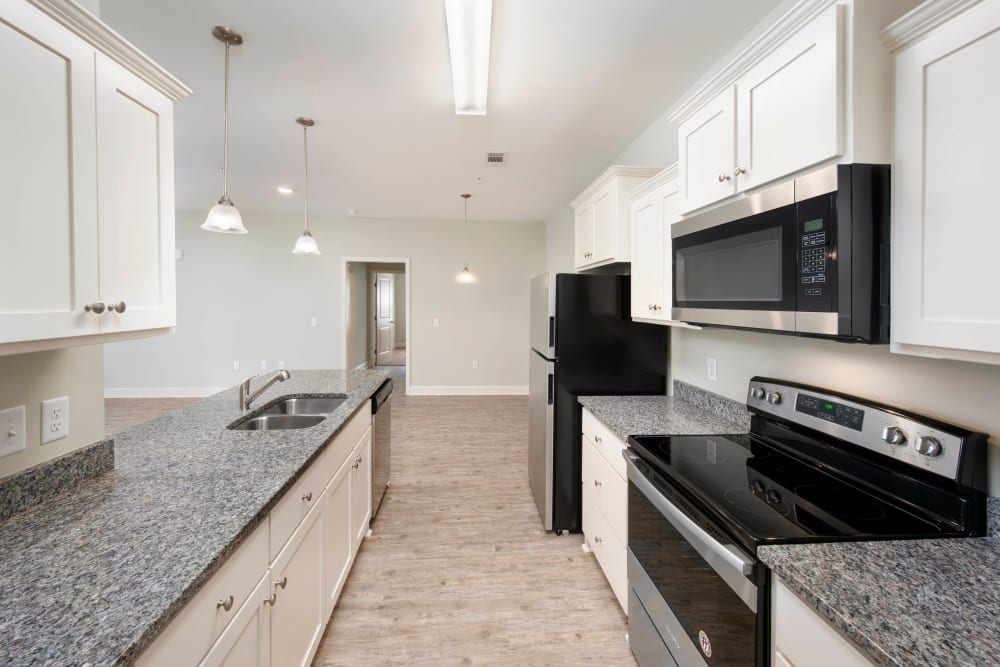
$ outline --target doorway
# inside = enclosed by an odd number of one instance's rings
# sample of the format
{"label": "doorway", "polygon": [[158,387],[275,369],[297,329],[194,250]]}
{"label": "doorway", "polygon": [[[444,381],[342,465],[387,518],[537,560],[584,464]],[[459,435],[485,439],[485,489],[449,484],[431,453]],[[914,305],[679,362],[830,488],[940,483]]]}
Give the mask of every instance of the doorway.
{"label": "doorway", "polygon": [[398,383],[404,383],[408,391],[410,385],[409,368],[411,355],[409,318],[409,262],[407,258],[343,257],[342,321],[344,325],[343,348],[344,367],[350,369],[378,367],[389,371],[392,378]]}

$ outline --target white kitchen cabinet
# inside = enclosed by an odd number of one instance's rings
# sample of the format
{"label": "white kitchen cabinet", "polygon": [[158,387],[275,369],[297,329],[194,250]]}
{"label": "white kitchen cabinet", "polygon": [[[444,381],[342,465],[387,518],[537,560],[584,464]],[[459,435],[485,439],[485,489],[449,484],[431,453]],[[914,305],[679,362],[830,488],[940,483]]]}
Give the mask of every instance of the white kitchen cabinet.
{"label": "white kitchen cabinet", "polygon": [[372,476],[371,457],[371,433],[369,429],[365,434],[355,449],[353,454],[351,490],[351,526],[354,539],[354,552],[358,549],[368,531],[371,517]]}
{"label": "white kitchen cabinet", "polygon": [[736,188],[733,173],[736,162],[736,88],[732,86],[722,91],[678,127],[680,178],[683,208],[685,212],[697,209],[735,194]]}
{"label": "white kitchen cabinet", "polygon": [[575,221],[575,268],[586,270],[614,263],[630,261],[628,202],[624,194],[660,170],[637,167],[612,166],[572,202]]}
{"label": "white kitchen cabinet", "polygon": [[825,164],[836,162],[889,163],[891,159],[891,61],[877,34],[881,28],[914,6],[918,0],[805,0],[795,4],[781,17],[748,40],[749,45],[730,61],[719,64],[699,88],[672,110],[670,120],[678,127],[681,212],[685,215],[728,198]]}
{"label": "white kitchen cabinet", "polygon": [[354,475],[354,459],[345,460],[340,469],[331,481],[324,495],[323,506],[323,538],[324,544],[323,571],[324,613],[329,616],[334,608],[352,565],[355,552],[355,534],[352,528],[351,503],[352,499],[351,486]]}
{"label": "white kitchen cabinet", "polygon": [[166,331],[175,324],[172,103],[191,91],[74,2],[67,0],[32,0],[0,4],[0,63],[7,103],[0,105],[0,229],[0,282],[10,287],[0,292],[0,355],[131,338]]}
{"label": "white kitchen cabinet", "polygon": [[939,1],[926,3],[888,28],[884,36],[895,52],[895,150],[893,168],[891,347],[893,352],[1000,364],[1000,299],[995,298],[995,248],[1000,242],[1000,205],[993,191],[993,150],[1000,145],[1000,127],[995,114],[1000,105],[1000,80],[983,69],[1000,60],[1000,0],[984,0],[980,2]]}
{"label": "white kitchen cabinet", "polygon": [[873,667],[871,663],[852,642],[842,635],[796,595],[780,578],[774,576],[772,588],[772,658],[775,665],[791,667]]}
{"label": "white kitchen cabinet", "polygon": [[626,445],[617,437],[588,410],[582,409],[582,440],[581,481],[583,489],[582,498],[582,527],[586,544],[594,553],[622,609],[628,614],[628,597],[626,557],[627,549],[627,474],[622,454]]}
{"label": "white kitchen cabinet", "polygon": [[320,640],[325,626],[322,559],[322,508],[318,505],[310,512],[274,562],[271,571],[271,588],[269,627],[270,634],[271,664],[292,667],[308,667]]}
{"label": "white kitchen cabinet", "polygon": [[[203,667],[266,667],[270,666],[269,599],[271,583],[269,576],[264,576],[260,581],[244,604],[235,615],[232,621],[199,665]],[[179,661],[172,664],[183,664]]]}

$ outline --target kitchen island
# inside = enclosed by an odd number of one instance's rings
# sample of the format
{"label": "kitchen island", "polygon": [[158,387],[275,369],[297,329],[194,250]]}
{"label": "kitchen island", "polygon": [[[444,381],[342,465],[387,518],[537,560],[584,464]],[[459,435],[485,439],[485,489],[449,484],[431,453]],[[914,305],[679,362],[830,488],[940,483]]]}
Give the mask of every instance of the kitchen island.
{"label": "kitchen island", "polygon": [[[279,500],[387,378],[383,371],[291,371],[291,379],[267,391],[247,413],[240,410],[238,386],[115,435],[115,469],[55,499],[13,517],[0,526],[0,575],[9,583],[0,628],[0,664],[127,664],[135,660],[177,613],[267,516]],[[226,427],[282,398],[309,395],[339,395],[347,399],[317,426],[294,430],[266,431],[232,431]]]}

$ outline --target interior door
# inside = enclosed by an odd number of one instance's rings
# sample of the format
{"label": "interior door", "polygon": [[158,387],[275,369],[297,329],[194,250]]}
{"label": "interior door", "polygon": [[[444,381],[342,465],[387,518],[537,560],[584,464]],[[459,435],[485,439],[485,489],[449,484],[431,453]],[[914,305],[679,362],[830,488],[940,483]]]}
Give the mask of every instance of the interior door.
{"label": "interior door", "polygon": [[376,273],[375,285],[376,365],[388,363],[394,346],[395,330],[393,315],[394,309],[394,275],[390,273]]}

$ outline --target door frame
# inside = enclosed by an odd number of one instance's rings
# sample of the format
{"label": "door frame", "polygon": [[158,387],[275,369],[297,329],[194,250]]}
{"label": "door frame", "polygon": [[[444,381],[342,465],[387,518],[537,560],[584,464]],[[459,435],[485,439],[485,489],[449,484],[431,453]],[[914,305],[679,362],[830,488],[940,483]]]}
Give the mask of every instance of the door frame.
{"label": "door frame", "polygon": [[[340,273],[342,284],[340,293],[341,333],[341,343],[340,356],[342,367],[348,370],[347,329],[348,273],[348,263],[385,264],[403,264],[404,268],[405,302],[405,333],[406,357],[405,372],[406,376],[405,385],[405,393],[410,395],[411,379],[411,363],[413,350],[411,338],[411,274],[410,259],[406,257],[376,257],[346,256],[341,258],[341,269]],[[368,326],[369,339],[371,331],[371,322]],[[366,291],[370,296],[371,292],[366,287]]]}

